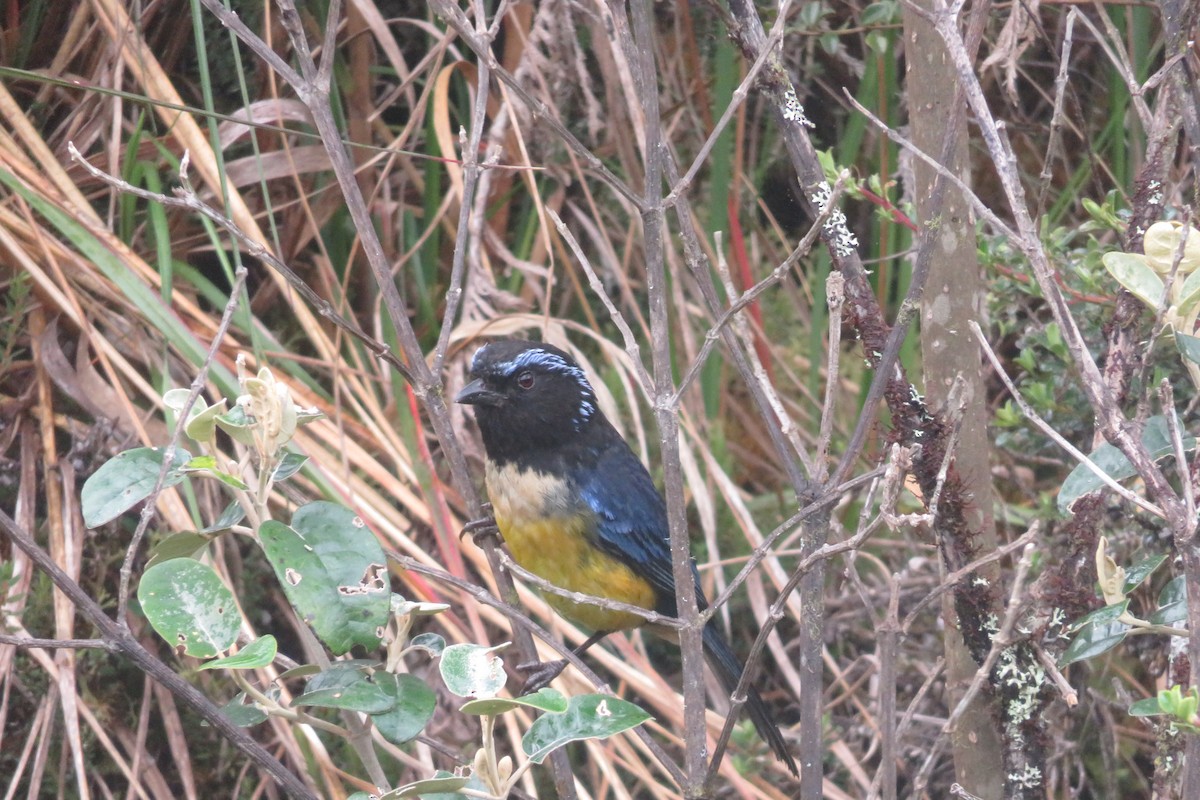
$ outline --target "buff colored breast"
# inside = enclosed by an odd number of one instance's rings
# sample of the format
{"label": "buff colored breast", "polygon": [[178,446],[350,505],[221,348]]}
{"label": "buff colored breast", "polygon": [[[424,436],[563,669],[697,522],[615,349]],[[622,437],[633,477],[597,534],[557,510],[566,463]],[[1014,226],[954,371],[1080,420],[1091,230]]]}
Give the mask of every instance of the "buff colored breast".
{"label": "buff colored breast", "polygon": [[[511,464],[500,469],[488,464],[486,485],[496,523],[515,561],[528,571],[563,589],[615,600],[649,609],[655,606],[655,595],[652,586],[624,564],[592,546],[586,533],[595,520],[590,512],[571,502],[567,486],[558,478],[533,470],[521,470]],[[594,631],[613,631],[636,627],[644,623],[642,618],[632,614],[604,609],[594,605],[574,602],[546,592],[543,596],[556,611],[577,624]]]}

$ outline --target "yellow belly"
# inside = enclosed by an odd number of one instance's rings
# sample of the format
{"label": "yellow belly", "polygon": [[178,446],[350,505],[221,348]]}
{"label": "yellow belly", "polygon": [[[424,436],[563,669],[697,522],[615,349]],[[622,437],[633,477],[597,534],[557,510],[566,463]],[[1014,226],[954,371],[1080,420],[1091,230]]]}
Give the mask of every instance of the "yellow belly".
{"label": "yellow belly", "polygon": [[[584,533],[592,520],[585,516],[566,513],[571,504],[564,501],[565,488],[560,480],[542,473],[518,470],[512,465],[499,469],[488,466],[487,487],[497,525],[515,561],[528,571],[565,590],[614,600],[650,609],[655,606],[655,594],[651,585],[624,564],[591,546]],[[543,596],[554,609],[572,622],[594,631],[611,631],[632,628],[643,624],[644,619],[634,614],[606,609],[588,603],[578,603],[548,592]]]}

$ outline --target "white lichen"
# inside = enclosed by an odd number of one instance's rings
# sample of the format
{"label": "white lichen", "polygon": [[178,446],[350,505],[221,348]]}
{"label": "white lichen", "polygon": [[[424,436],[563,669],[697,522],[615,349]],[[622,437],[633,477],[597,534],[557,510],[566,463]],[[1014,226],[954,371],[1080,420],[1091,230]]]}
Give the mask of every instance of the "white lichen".
{"label": "white lichen", "polygon": [[[837,255],[844,257],[852,255],[859,244],[856,236],[848,230],[845,214],[839,209],[835,208],[830,211],[824,222],[823,229],[830,241],[830,245]],[[832,190],[828,183],[822,182],[813,189],[810,200],[819,214],[824,214],[832,196]]]}
{"label": "white lichen", "polygon": [[796,123],[809,128],[815,128],[814,123],[806,116],[805,111],[794,90],[789,87],[785,94],[784,100],[783,115],[786,120]]}
{"label": "white lichen", "polygon": [[1031,765],[1026,765],[1023,771],[1019,773],[1009,773],[1008,777],[1011,782],[1025,789],[1032,789],[1041,785],[1042,779],[1042,773],[1039,769]]}

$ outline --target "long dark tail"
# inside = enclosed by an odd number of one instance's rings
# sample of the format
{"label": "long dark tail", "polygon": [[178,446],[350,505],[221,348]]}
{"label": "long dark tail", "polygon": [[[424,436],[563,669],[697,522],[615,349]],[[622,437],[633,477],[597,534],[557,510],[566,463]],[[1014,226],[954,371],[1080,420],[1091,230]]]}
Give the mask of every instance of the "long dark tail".
{"label": "long dark tail", "polygon": [[[798,776],[797,765],[789,752],[780,730],[757,690],[752,686],[747,688],[747,701],[744,706],[761,738],[769,745],[781,762],[785,764],[794,776]],[[732,693],[740,680],[743,667],[714,624],[710,622],[703,631],[703,646],[709,663],[727,692]]]}

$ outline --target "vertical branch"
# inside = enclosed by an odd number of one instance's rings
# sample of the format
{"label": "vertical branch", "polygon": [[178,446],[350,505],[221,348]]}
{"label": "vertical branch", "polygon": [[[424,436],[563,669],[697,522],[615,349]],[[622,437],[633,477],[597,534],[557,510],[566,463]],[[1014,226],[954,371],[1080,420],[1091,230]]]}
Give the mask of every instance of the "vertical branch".
{"label": "vertical branch", "polygon": [[[914,166],[915,219],[921,229],[918,260],[929,262],[928,288],[921,298],[921,337],[924,383],[931,407],[947,407],[954,382],[963,380],[967,398],[956,443],[946,445],[959,481],[944,496],[958,503],[962,525],[949,524],[951,514],[933,522],[945,565],[952,571],[981,552],[993,552],[998,544],[993,518],[987,396],[978,348],[965,331],[986,304],[986,286],[977,261],[974,225],[967,200],[959,190],[949,188],[942,173],[919,161]],[[916,0],[904,13],[909,123],[914,146],[931,153],[940,153],[939,162],[947,173],[962,174],[968,167],[966,108],[953,69],[948,67],[943,43],[915,8],[933,8],[932,0]],[[964,583],[943,597],[947,691],[953,704],[959,702],[973,680],[987,646],[983,623],[989,616],[1002,614],[998,594],[988,588],[998,579],[998,568],[984,571],[985,581]],[[994,687],[990,679],[950,736],[957,778],[967,791],[983,797],[1001,796],[1005,788],[1006,747],[1019,748],[1018,740],[1002,741],[994,715]],[[988,3],[975,6],[976,14],[987,14]]]}
{"label": "vertical branch", "polygon": [[[433,370],[435,374],[440,373],[464,292],[466,253],[469,243],[470,219],[480,173],[479,150],[485,123],[491,76],[489,59],[479,58],[476,63],[476,93],[468,139],[463,146],[462,158],[463,176],[460,208],[450,280],[446,294],[446,306],[434,355]],[[492,36],[488,29],[483,1],[474,2],[476,33],[482,45],[490,51]],[[497,15],[496,24],[502,20]]]}
{"label": "vertical branch", "polygon": [[645,147],[645,179],[642,198],[642,220],[652,346],[655,414],[660,433],[674,578],[676,587],[678,616],[686,623],[680,633],[682,655],[685,734],[685,796],[698,797],[703,789],[706,761],[705,699],[700,620],[691,561],[682,472],[679,449],[678,420],[672,400],[674,393],[667,300],[668,292],[664,253],[664,228],[663,179],[666,150],[662,139],[653,30],[653,13],[650,0],[632,0],[629,9],[634,52],[626,54],[635,68],[634,77],[639,89],[643,119]]}

